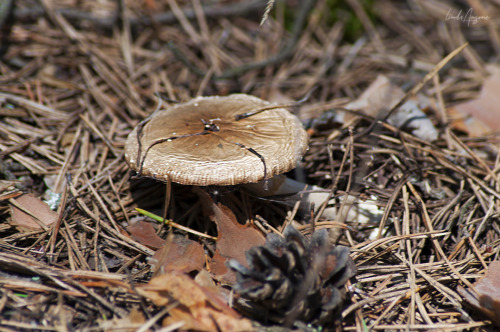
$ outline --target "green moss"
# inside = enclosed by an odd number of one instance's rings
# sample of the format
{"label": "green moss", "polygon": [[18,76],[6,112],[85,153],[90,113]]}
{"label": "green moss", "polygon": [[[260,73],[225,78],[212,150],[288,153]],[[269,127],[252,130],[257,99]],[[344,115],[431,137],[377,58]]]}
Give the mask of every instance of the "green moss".
{"label": "green moss", "polygon": [[[346,41],[353,42],[363,35],[365,32],[363,25],[352,9],[345,0],[326,0],[326,10],[322,14],[325,21],[328,26],[333,26],[336,22],[341,21],[345,23],[345,32],[344,34]],[[275,8],[272,10],[270,15],[276,17],[278,11],[281,11],[284,18],[284,26],[287,31],[291,31],[293,27],[299,6],[293,6],[287,5],[286,1],[276,1]],[[375,0],[359,0],[370,20],[376,25],[377,19],[374,9]]]}
{"label": "green moss", "polygon": [[[327,8],[328,9],[325,13],[325,18],[329,27],[339,21],[345,22],[345,34],[344,32],[345,39],[352,42],[356,40],[365,33],[364,27],[359,19],[345,0],[326,0]],[[370,20],[375,24],[376,16],[373,8],[374,6],[374,0],[359,0]]]}
{"label": "green moss", "polygon": [[292,31],[295,20],[296,15],[297,13],[296,12],[299,7],[300,6],[287,6],[285,1],[277,1],[277,6],[276,10],[279,10],[283,12],[284,22],[284,26],[287,31],[290,32]]}

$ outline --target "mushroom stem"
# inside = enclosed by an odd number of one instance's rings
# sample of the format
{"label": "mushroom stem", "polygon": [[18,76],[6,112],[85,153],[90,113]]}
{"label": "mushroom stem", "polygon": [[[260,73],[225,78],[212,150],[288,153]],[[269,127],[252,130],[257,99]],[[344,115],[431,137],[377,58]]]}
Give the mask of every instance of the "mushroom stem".
{"label": "mushroom stem", "polygon": [[[242,187],[254,196],[264,197],[283,195],[303,194],[302,202],[310,205],[314,204],[318,208],[326,201],[330,199],[330,193],[324,188],[318,186],[306,184],[289,178],[283,175],[277,175],[272,178],[255,183],[246,184]],[[366,200],[359,203],[359,197],[347,194],[339,197],[339,200],[344,203],[339,206],[334,205],[333,202],[329,202],[329,206],[323,211],[322,217],[329,220],[345,221],[343,220],[354,221],[361,223],[378,222],[381,218],[383,211],[377,207],[374,201]]]}

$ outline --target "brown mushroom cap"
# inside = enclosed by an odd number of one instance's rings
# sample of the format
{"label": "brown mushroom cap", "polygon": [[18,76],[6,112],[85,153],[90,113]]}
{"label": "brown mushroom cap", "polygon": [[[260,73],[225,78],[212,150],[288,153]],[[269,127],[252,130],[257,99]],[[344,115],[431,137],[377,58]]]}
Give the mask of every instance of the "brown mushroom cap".
{"label": "brown mushroom cap", "polygon": [[308,137],[298,118],[283,108],[271,109],[237,120],[235,116],[274,105],[268,102],[253,96],[242,94],[235,94],[225,97],[214,96],[195,98],[188,102],[171,106],[154,114],[143,124],[138,126],[129,134],[125,148],[125,159],[131,168],[143,175],[187,185],[231,185],[256,182],[293,169],[307,149]]}

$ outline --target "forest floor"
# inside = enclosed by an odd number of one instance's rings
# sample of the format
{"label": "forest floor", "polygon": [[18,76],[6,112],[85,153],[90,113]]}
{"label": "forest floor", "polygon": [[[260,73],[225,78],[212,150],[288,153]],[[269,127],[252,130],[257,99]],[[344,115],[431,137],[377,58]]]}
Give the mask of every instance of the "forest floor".
{"label": "forest floor", "polygon": [[[500,268],[495,264],[500,254],[500,135],[500,97],[500,4],[498,0],[458,1],[412,0],[276,1],[266,21],[260,25],[268,1],[106,0],[5,0],[0,3],[0,325],[1,331],[171,331],[180,329],[209,330],[319,330],[494,331],[500,327]],[[236,187],[211,196],[190,187],[173,183],[167,192],[164,182],[138,176],[124,161],[124,146],[130,131],[158,107],[200,96],[246,93],[285,106],[300,118],[310,138],[309,148],[297,168],[286,175],[326,190],[338,211],[333,219],[322,212],[332,206],[306,206],[299,195],[276,199],[257,198]],[[265,308],[259,315],[244,316],[229,307],[239,298],[214,262],[222,249],[236,252],[250,243],[240,243],[242,236],[224,233],[217,217],[248,225],[263,238],[270,233],[282,233],[286,225],[293,225],[307,237],[313,229],[326,229],[337,244],[348,247],[357,272],[341,289],[345,294],[335,321],[319,324],[289,320],[274,325],[266,320]],[[187,228],[188,232],[144,217],[142,209],[161,217],[164,213],[166,191],[170,197],[166,218]],[[173,242],[181,252],[193,251],[171,259]],[[368,210],[368,217],[345,212]],[[232,209],[228,213],[213,198]],[[171,240],[173,234],[187,242]]]}

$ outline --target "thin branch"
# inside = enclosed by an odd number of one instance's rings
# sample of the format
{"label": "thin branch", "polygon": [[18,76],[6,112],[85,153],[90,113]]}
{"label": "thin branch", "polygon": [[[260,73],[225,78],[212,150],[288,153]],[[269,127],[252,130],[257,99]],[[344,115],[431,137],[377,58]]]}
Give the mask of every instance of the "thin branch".
{"label": "thin branch", "polygon": [[[254,12],[260,11],[266,2],[265,0],[259,0],[255,1],[246,1],[224,6],[208,6],[204,7],[204,13],[207,18],[229,17],[236,16],[246,16]],[[97,17],[88,12],[83,11],[73,8],[62,8],[54,10],[63,16],[68,20],[73,22],[78,21],[87,21],[91,23],[96,27],[107,29],[111,29],[116,25],[118,17],[118,13],[112,16],[104,17]],[[159,13],[150,17],[146,16],[136,17],[130,17],[130,27],[135,28],[139,26],[148,26],[154,23],[159,24],[170,24],[174,23],[178,20],[173,13],[169,12]],[[37,19],[45,13],[44,9],[40,6],[32,6],[34,7],[20,9],[14,8],[14,16],[16,20],[33,20]],[[193,20],[197,18],[194,9],[184,9],[183,11],[186,18]]]}

